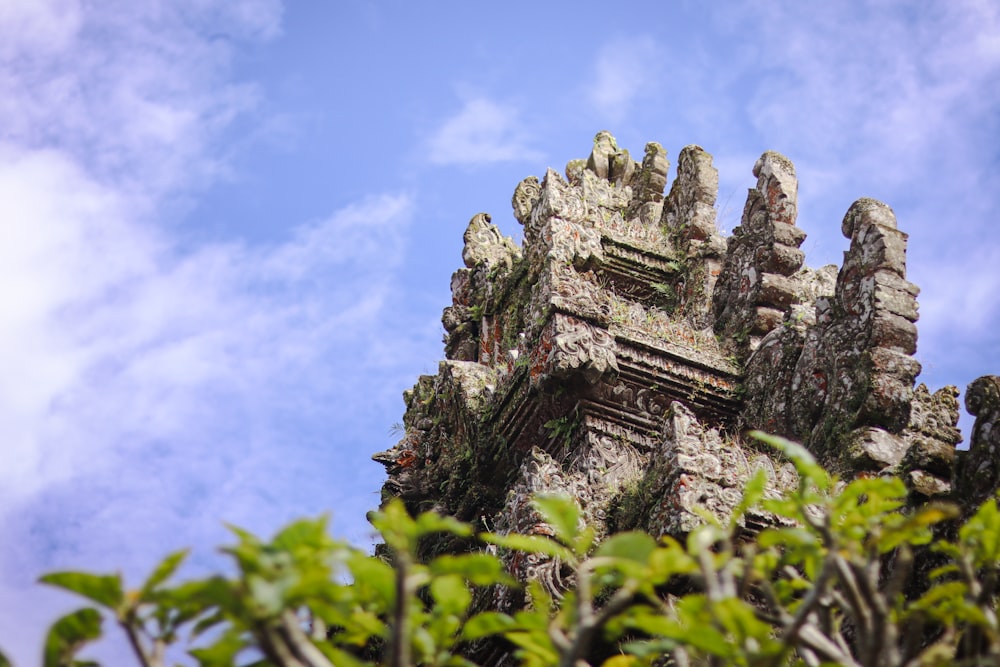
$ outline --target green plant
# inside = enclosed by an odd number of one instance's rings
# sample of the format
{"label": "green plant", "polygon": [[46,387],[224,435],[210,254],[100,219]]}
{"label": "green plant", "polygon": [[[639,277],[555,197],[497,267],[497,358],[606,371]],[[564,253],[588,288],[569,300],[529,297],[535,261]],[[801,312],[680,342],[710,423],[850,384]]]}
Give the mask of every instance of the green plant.
{"label": "green plant", "polygon": [[[46,645],[46,667],[81,664],[74,657],[87,642],[101,637],[99,609],[111,614],[125,632],[140,664],[147,667],[165,666],[168,647],[181,639],[183,629],[189,642],[198,642],[214,627],[212,639],[188,651],[203,666],[219,667],[262,656],[265,664],[287,667],[358,667],[375,664],[364,657],[373,647],[388,645],[388,665],[465,665],[470,664],[452,653],[471,598],[469,587],[513,583],[495,558],[484,553],[440,556],[423,565],[415,560],[418,541],[440,533],[471,536],[470,526],[429,512],[410,518],[397,498],[369,517],[391,550],[392,565],[328,536],[325,518],[295,521],[266,544],[244,530],[232,528],[239,542],[222,550],[236,561],[237,573],[232,579],[220,576],[173,585],[166,585],[185,556],[183,551],[167,557],[139,589],[126,592],[120,576],[67,572],[46,575],[41,581],[75,592],[95,604],[60,619],[53,627]],[[424,589],[430,594],[426,600],[417,596]]]}
{"label": "green plant", "polygon": [[[297,520],[266,542],[233,527],[236,543],[222,549],[236,564],[234,574],[173,583],[187,552],[170,553],[137,589],[127,590],[120,576],[60,571],[41,580],[85,597],[91,604],[56,621],[47,635],[44,666],[94,665],[76,656],[102,633],[102,614],[110,616],[125,633],[141,666],[165,666],[169,650],[183,641],[201,666],[364,667],[473,667],[467,647],[499,636],[509,643],[521,664],[533,667],[629,667],[661,665],[666,655],[677,665],[908,667],[1000,664],[1000,624],[996,613],[1000,584],[1000,511],[994,498],[951,532],[937,529],[944,522],[958,521],[955,506],[935,503],[909,508],[905,485],[895,476],[861,478],[845,483],[825,472],[805,449],[784,439],[756,434],[795,466],[799,484],[779,494],[769,492],[767,476],[760,470],[749,480],[740,503],[725,522],[704,511],[704,523],[681,540],[635,532],[620,532],[597,544],[574,499],[543,494],[533,504],[549,534],[480,534],[478,545],[470,525],[428,512],[412,517],[397,498],[369,518],[385,542],[386,558],[374,557],[328,535],[325,518]],[[536,562],[550,560],[567,573],[568,589],[555,591],[529,581],[526,607],[509,613],[479,609],[496,586],[516,586],[495,550],[506,556],[526,553]],[[456,539],[474,550],[420,560],[426,540]],[[745,529],[749,514],[771,525],[754,535]],[[925,576],[913,568],[919,563],[935,565]]]}
{"label": "green plant", "polygon": [[543,426],[548,432],[550,439],[557,440],[562,439],[566,447],[570,446],[572,439],[574,433],[579,424],[579,414],[575,411],[570,415],[565,415],[562,417],[551,419],[544,423]]}

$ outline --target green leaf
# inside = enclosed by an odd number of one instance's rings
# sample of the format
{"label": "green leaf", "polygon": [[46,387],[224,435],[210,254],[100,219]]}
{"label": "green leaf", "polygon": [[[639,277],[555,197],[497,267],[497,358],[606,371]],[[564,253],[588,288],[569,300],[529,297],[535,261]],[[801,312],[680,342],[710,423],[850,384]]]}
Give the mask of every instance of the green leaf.
{"label": "green leaf", "polygon": [[953,575],[959,573],[960,571],[959,567],[954,563],[950,563],[934,569],[927,574],[927,580],[932,581]]}
{"label": "green leaf", "polygon": [[933,538],[933,534],[930,528],[937,523],[958,517],[960,512],[957,506],[945,503],[929,503],[908,515],[898,515],[898,520],[894,522],[886,522],[883,531],[883,538],[876,544],[880,553],[886,553],[896,548],[902,544],[919,545],[929,543]]}
{"label": "green leaf", "polygon": [[998,510],[996,499],[990,499],[981,506],[959,531],[960,540],[972,553],[977,566],[994,565],[1000,558],[1000,510]]}
{"label": "green leaf", "polygon": [[687,543],[687,552],[692,555],[697,555],[702,553],[711,551],[716,544],[728,537],[717,525],[702,524],[698,526],[688,534]]}
{"label": "green leaf", "polygon": [[87,643],[100,638],[102,634],[102,618],[100,612],[92,608],[82,608],[59,619],[52,626],[45,641],[44,656],[44,667],[78,667],[97,664],[92,662],[79,662],[74,657]]}
{"label": "green leaf", "polygon": [[150,593],[166,580],[171,577],[189,553],[189,549],[185,549],[173,553],[167,556],[155,569],[143,585],[140,594],[140,600],[146,601]]}
{"label": "green leaf", "polygon": [[199,636],[206,631],[224,622],[226,619],[225,615],[220,611],[218,611],[198,620],[198,621],[191,630],[191,638],[193,639]]}
{"label": "green leaf", "polygon": [[651,608],[643,606],[634,606],[628,609],[613,622],[632,630],[637,630],[651,637],[669,637],[676,636],[680,630],[676,621]]}
{"label": "green leaf", "polygon": [[675,638],[708,654],[725,658],[734,655],[734,648],[722,633],[705,623],[698,623],[685,628],[681,632],[682,636]]}
{"label": "green leaf", "polygon": [[480,613],[470,618],[466,623],[463,629],[463,638],[470,641],[502,633],[519,628],[519,624],[513,618],[506,614],[491,611]]}
{"label": "green leaf", "polygon": [[818,489],[825,490],[829,488],[832,480],[830,476],[816,461],[810,452],[800,444],[793,442],[782,437],[768,434],[758,431],[750,431],[750,436],[780,451],[793,465],[799,474],[800,478],[809,479]]}
{"label": "green leaf", "polygon": [[401,546],[405,548],[416,535],[416,528],[415,523],[406,509],[404,502],[396,496],[390,500],[378,511],[368,513],[368,519],[383,537],[391,548],[397,549]]}
{"label": "green leaf", "polygon": [[242,542],[246,542],[260,544],[260,540],[252,533],[233,524],[225,523],[226,528],[235,534]]}
{"label": "green leaf", "polygon": [[618,654],[610,657],[601,664],[601,667],[640,667],[641,664],[637,657],[633,655]]}
{"label": "green leaf", "polygon": [[459,616],[464,615],[472,600],[472,596],[462,578],[457,575],[445,575],[434,578],[431,582],[430,587],[435,603],[435,612],[439,612]]}
{"label": "green leaf", "polygon": [[378,558],[357,554],[351,556],[348,561],[348,567],[354,582],[351,587],[352,592],[363,602],[388,608],[394,604],[396,592],[395,587],[395,570],[385,562]]}
{"label": "green leaf", "polygon": [[604,541],[598,548],[594,554],[595,558],[599,557],[618,558],[637,562],[643,564],[647,563],[651,554],[657,549],[656,541],[647,533],[636,531],[615,534]]}
{"label": "green leaf", "polygon": [[250,610],[253,615],[258,618],[270,618],[278,616],[284,609],[286,605],[286,587],[279,582],[273,582],[256,575],[252,575],[246,578],[246,585],[252,604]]}
{"label": "green leaf", "polygon": [[427,659],[434,655],[436,646],[433,637],[426,627],[422,625],[417,625],[413,630],[411,639],[416,658],[414,662],[419,664],[427,661]]}
{"label": "green leaf", "polygon": [[468,537],[472,535],[474,531],[470,525],[460,521],[450,516],[441,515],[433,512],[424,512],[417,517],[416,524],[418,536],[422,536],[437,533],[447,533],[462,537]]}
{"label": "green leaf", "polygon": [[201,667],[232,667],[235,663],[236,656],[248,646],[248,642],[241,632],[231,628],[225,632],[212,644],[203,648],[192,649],[188,652],[196,659]]}
{"label": "green leaf", "polygon": [[743,495],[739,503],[734,510],[730,522],[730,530],[732,531],[738,524],[740,520],[750,508],[755,507],[762,499],[766,490],[768,479],[767,472],[762,468],[758,468],[745,485]]}
{"label": "green leaf", "polygon": [[516,534],[502,535],[491,533],[485,533],[481,536],[484,541],[506,548],[531,553],[546,555],[557,558],[567,562],[571,562],[575,559],[573,553],[568,549],[554,540],[545,536],[537,535],[526,535]]}
{"label": "green leaf", "polygon": [[332,636],[338,644],[362,647],[373,637],[385,638],[389,635],[387,626],[377,614],[369,610],[360,609],[356,607],[347,610],[327,605],[319,604],[313,606],[312,610],[315,615],[325,621],[329,627],[336,628]]}
{"label": "green leaf", "polygon": [[524,664],[533,665],[557,665],[560,657],[552,642],[551,638],[544,632],[519,632],[514,631],[504,634],[505,638],[521,650],[517,652],[519,657],[529,658]]}
{"label": "green leaf", "polygon": [[650,555],[648,560],[651,582],[657,584],[663,583],[675,575],[691,574],[699,568],[696,562],[674,538],[667,537],[661,539],[662,546],[658,548]]}
{"label": "green leaf", "polygon": [[272,546],[278,549],[291,552],[303,547],[313,550],[319,550],[329,546],[332,542],[327,534],[328,515],[322,515],[315,519],[299,519],[286,526],[277,533],[272,541]]}
{"label": "green leaf", "polygon": [[120,575],[97,575],[81,572],[58,572],[44,575],[40,578],[40,582],[59,587],[76,593],[113,611],[117,614],[121,611],[124,603],[124,594]]}
{"label": "green leaf", "polygon": [[486,586],[500,583],[511,586],[517,586],[516,581],[506,573],[504,566],[496,556],[486,553],[470,553],[457,555],[442,555],[432,560],[428,567],[433,575],[456,574],[461,576],[474,585],[481,586]]}
{"label": "green leaf", "polygon": [[12,663],[10,661],[6,656],[6,655],[0,652],[0,667],[12,667]]}
{"label": "green leaf", "polygon": [[535,496],[532,503],[545,522],[552,526],[557,538],[568,546],[574,545],[580,532],[580,511],[575,501],[568,496],[559,494],[540,494]]}
{"label": "green leaf", "polygon": [[220,576],[216,575],[204,580],[187,582],[172,590],[172,595],[179,599],[185,599],[193,605],[205,610],[215,607],[230,613],[236,613],[242,605],[240,594],[237,589],[238,584]]}
{"label": "green leaf", "polygon": [[821,546],[820,537],[808,529],[799,527],[787,527],[785,528],[771,528],[761,531],[758,537],[758,543],[762,548],[780,547],[778,548],[817,549]]}
{"label": "green leaf", "polygon": [[671,639],[655,639],[653,640],[644,640],[627,642],[621,646],[623,651],[641,658],[649,658],[654,659],[670,653],[675,650],[679,643],[675,640]]}
{"label": "green leaf", "polygon": [[771,626],[759,620],[756,616],[755,610],[745,601],[737,598],[727,598],[712,604],[712,614],[716,622],[720,624],[729,632],[741,639],[749,637],[761,642],[767,640],[772,630]]}
{"label": "green leaf", "polygon": [[[548,618],[553,614],[554,602],[552,598],[542,585],[536,580],[532,580],[527,583],[528,600],[530,600],[532,611],[537,618],[543,619],[539,627],[544,628],[548,626]],[[521,619],[524,612],[518,612],[515,616],[519,622],[525,622]]]}

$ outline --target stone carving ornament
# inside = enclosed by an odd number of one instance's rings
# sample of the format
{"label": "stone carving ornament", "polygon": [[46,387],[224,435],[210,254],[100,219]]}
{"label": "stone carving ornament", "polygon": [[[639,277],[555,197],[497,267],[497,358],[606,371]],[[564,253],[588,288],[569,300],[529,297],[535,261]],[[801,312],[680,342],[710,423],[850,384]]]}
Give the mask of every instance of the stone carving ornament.
{"label": "stone carving ornament", "polygon": [[556,321],[556,333],[553,339],[553,347],[548,361],[552,378],[565,379],[579,371],[589,384],[597,384],[606,374],[619,372],[615,351],[615,340],[606,330],[598,328],[581,320],[567,316],[558,315]]}
{"label": "stone carving ornament", "polygon": [[511,268],[516,258],[520,257],[520,249],[516,247],[511,239],[503,237],[498,228],[491,223],[491,216],[486,213],[479,213],[472,218],[464,234],[464,246],[462,254],[465,265],[471,269],[484,264],[490,269],[499,266],[505,266]]}

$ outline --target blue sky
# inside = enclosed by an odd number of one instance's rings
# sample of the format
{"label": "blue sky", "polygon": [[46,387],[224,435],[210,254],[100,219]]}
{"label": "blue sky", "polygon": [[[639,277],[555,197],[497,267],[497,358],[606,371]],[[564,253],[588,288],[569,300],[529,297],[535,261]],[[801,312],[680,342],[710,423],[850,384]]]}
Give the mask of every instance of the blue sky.
{"label": "blue sky", "polygon": [[635,2],[618,11],[606,3],[288,2],[277,0],[3,0],[0,4],[0,436],[0,645],[22,666],[36,663],[44,626],[77,601],[31,583],[43,572],[67,568],[111,570],[138,578],[166,551],[193,546],[192,571],[219,566],[213,547],[227,540],[223,520],[266,534],[295,516],[332,511],[335,531],[361,544],[370,539],[363,513],[376,505],[383,473],[368,457],[390,445],[404,406],[399,395],[442,357],[440,311],[449,301],[449,275],[461,265],[461,235],[473,213],[488,211],[505,233],[521,238],[508,202],[519,179],[588,155],[594,133],[607,128],[635,155],[655,139],[675,158],[682,146],[696,142],[713,154],[720,173],[719,218],[727,231],[737,224],[755,160],[765,149],[779,150],[795,161],[800,181],[800,218],[809,265],[838,263],[848,243],[839,233],[842,215],[856,198],[869,195],[889,202],[910,239],[909,278],[922,287],[919,356],[931,389],[1000,371],[1000,238],[994,227],[1000,219],[1000,6],[991,0],[796,2]]}

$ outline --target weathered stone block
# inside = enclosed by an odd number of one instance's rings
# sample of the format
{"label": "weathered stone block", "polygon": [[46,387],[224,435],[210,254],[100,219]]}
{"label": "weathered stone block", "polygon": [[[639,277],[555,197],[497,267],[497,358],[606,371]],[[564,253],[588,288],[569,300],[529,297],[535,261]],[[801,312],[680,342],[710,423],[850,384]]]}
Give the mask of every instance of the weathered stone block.
{"label": "weathered stone block", "polygon": [[898,464],[903,458],[908,448],[908,443],[902,438],[875,427],[868,427],[854,430],[847,438],[845,443],[849,460],[861,470],[878,470]]}

